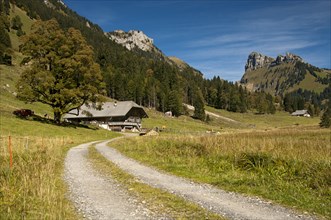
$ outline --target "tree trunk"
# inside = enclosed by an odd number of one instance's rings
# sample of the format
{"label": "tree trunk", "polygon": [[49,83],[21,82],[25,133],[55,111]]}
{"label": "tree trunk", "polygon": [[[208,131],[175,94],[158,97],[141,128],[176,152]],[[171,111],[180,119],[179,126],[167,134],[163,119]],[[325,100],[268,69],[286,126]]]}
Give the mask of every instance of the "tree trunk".
{"label": "tree trunk", "polygon": [[61,120],[61,115],[62,117],[61,112],[54,111],[54,121],[55,123],[60,124]]}

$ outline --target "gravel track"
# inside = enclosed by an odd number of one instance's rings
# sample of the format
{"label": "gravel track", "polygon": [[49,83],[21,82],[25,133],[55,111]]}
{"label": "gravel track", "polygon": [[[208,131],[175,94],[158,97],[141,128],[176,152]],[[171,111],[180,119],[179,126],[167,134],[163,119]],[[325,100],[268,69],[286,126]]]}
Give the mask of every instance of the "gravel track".
{"label": "gravel track", "polygon": [[297,213],[289,209],[271,203],[258,198],[248,197],[237,194],[224,191],[207,184],[200,184],[194,183],[185,179],[164,173],[143,165],[123,155],[113,148],[107,146],[108,142],[111,142],[119,138],[112,139],[114,140],[98,143],[95,147],[102,155],[122,169],[139,179],[140,181],[153,187],[160,188],[184,198],[218,214],[230,219],[251,219],[281,220],[316,219],[314,217]]}
{"label": "gravel track", "polygon": [[112,219],[156,219],[155,215],[147,209],[135,199],[131,197],[114,181],[108,178],[103,177],[93,170],[86,158],[88,151],[88,146],[97,142],[92,142],[90,143],[83,144],[69,150],[65,160],[65,169],[64,178],[69,187],[69,197],[83,217],[89,219],[107,220]]}

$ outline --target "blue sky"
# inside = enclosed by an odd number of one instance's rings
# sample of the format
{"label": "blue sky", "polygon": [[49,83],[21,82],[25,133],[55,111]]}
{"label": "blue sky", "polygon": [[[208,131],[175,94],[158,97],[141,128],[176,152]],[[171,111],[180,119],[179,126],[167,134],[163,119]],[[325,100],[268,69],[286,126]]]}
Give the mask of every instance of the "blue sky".
{"label": "blue sky", "polygon": [[175,56],[185,61],[193,67],[203,72],[206,78],[217,76],[230,81],[239,81],[244,73],[244,66],[248,56],[251,52],[256,51],[272,57],[289,52],[299,55],[307,62],[322,68],[331,68],[330,46],[331,8],[331,0],[242,0],[154,0],[120,0],[63,0],[71,9],[102,27],[105,32],[121,29],[125,31],[134,30],[141,30],[148,36],[154,39],[154,44],[168,56]]}

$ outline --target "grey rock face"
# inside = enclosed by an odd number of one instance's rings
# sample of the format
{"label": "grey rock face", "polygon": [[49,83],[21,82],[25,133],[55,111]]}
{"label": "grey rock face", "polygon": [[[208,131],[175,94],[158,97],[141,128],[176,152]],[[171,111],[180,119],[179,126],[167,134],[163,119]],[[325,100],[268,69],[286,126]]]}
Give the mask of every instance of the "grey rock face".
{"label": "grey rock face", "polygon": [[269,57],[257,52],[251,52],[253,53],[249,54],[245,67],[245,72],[248,71],[255,70],[262,67],[270,65],[274,60],[273,58]]}
{"label": "grey rock face", "polygon": [[299,61],[304,62],[302,58],[300,56],[287,52],[285,56],[279,55],[277,57],[275,63],[276,61],[276,65],[278,65],[282,63],[293,63],[297,61]]}
{"label": "grey rock face", "polygon": [[108,38],[119,44],[120,44],[125,47],[129,50],[136,48],[140,49],[144,51],[151,51],[154,49],[153,40],[147,36],[141,31],[137,30],[130,30],[129,32],[125,32],[122,30],[115,30],[114,32],[110,32],[105,34]]}
{"label": "grey rock face", "polygon": [[285,56],[281,55],[278,55],[276,59],[269,57],[257,52],[252,52],[248,57],[245,67],[245,72],[247,72],[258,69],[258,68],[274,66],[279,65],[283,63],[294,63],[298,61],[303,62],[304,62],[302,58],[300,56],[287,52]]}

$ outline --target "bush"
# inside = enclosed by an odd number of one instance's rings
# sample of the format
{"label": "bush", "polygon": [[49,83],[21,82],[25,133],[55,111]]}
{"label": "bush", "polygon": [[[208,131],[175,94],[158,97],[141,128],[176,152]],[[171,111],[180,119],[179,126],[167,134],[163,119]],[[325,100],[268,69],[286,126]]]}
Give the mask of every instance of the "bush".
{"label": "bush", "polygon": [[327,108],[325,112],[323,114],[321,118],[320,125],[319,123],[320,127],[326,128],[330,128],[331,126],[331,108],[329,108],[331,107]]}

